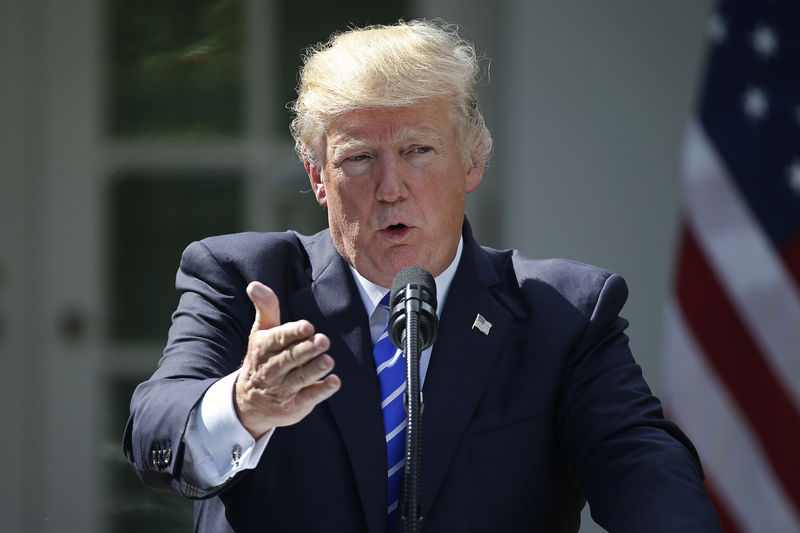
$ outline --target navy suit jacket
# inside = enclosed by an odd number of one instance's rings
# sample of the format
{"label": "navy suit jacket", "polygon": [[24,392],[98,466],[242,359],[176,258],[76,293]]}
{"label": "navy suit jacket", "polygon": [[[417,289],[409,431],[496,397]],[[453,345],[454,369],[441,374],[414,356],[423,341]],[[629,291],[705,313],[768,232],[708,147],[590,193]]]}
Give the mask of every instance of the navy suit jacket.
{"label": "navy suit jacket", "polygon": [[[618,314],[628,294],[623,278],[597,268],[563,260],[531,261],[515,251],[498,251],[478,246],[465,221],[463,255],[446,300],[424,387],[421,481],[421,510],[424,531],[523,531],[564,532],[579,530],[579,512],[588,498],[594,519],[611,532],[718,532],[719,524],[702,485],[702,470],[692,444],[674,424],[663,419],[659,401],[651,394],[627,346],[626,322]],[[292,232],[273,234],[248,233],[210,238],[190,245],[184,252],[176,284],[181,296],[163,357],[156,372],[134,392],[124,443],[125,454],[144,482],[156,488],[176,490],[198,499],[195,503],[196,532],[297,531],[385,532],[386,528],[386,458],[379,395],[367,315],[352,276],[326,230],[309,238]],[[204,494],[180,482],[181,444],[189,413],[214,381],[236,370],[243,359],[255,311],[244,290],[253,279],[269,285],[279,296],[282,322],[306,318],[329,337],[342,389],[295,426],[277,429],[256,469],[241,473],[224,486]],[[478,312],[493,324],[488,335],[472,327]]]}

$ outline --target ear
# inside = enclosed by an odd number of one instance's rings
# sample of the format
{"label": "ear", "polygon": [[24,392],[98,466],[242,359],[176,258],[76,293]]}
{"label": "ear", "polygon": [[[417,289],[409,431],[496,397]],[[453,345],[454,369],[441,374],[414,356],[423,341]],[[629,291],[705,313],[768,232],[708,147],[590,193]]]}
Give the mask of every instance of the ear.
{"label": "ear", "polygon": [[475,154],[473,154],[470,161],[470,165],[467,170],[465,187],[466,193],[472,193],[478,186],[481,183],[486,164],[485,159]]}
{"label": "ear", "polygon": [[327,200],[325,188],[321,175],[321,168],[319,165],[312,163],[306,156],[303,159],[304,166],[309,178],[312,190],[320,206],[327,207]]}

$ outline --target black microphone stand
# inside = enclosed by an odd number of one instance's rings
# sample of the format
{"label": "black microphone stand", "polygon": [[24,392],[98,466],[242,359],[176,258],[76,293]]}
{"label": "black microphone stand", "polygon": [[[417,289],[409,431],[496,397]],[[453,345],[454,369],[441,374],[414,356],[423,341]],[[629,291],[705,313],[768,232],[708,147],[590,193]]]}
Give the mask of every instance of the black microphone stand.
{"label": "black microphone stand", "polygon": [[419,515],[420,471],[422,424],[421,426],[422,401],[420,387],[420,371],[419,367],[421,354],[419,332],[419,321],[420,299],[413,297],[407,297],[405,301],[407,319],[405,333],[404,356],[406,360],[407,388],[405,399],[407,414],[406,455],[404,473],[404,511],[402,515],[405,533],[415,533],[419,531],[422,519]]}
{"label": "black microphone stand", "polygon": [[407,414],[406,449],[403,484],[403,506],[400,513],[405,532],[417,532],[421,529],[422,518],[420,514],[420,473],[422,438],[422,401],[419,364],[422,350],[432,345],[437,335],[438,324],[435,280],[429,272],[418,266],[411,266],[402,270],[396,275],[392,285],[389,335],[392,343],[397,347],[402,349],[406,362],[406,380],[407,386],[404,401]]}

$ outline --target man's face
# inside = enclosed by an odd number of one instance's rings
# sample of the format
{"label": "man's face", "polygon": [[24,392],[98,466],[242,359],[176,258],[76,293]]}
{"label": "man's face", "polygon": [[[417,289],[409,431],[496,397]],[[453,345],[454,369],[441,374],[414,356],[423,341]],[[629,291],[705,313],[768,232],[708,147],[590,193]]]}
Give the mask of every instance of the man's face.
{"label": "man's face", "polygon": [[327,207],[330,231],[338,252],[368,280],[389,288],[396,273],[408,266],[419,265],[437,276],[446,268],[455,256],[462,225],[466,195],[479,185],[484,169],[483,160],[464,164],[456,123],[451,119],[450,102],[436,97],[410,107],[360,110],[344,114],[336,119],[327,131],[322,148],[324,158],[319,168],[305,163],[319,205]]}

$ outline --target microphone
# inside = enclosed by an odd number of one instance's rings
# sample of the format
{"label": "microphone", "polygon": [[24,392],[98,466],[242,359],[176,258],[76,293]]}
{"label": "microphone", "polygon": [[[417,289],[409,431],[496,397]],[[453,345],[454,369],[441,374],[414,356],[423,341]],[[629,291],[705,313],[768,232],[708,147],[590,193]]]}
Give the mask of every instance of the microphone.
{"label": "microphone", "polygon": [[419,320],[419,328],[420,352],[432,345],[437,335],[438,326],[436,286],[433,276],[426,270],[418,266],[410,266],[400,271],[395,277],[392,284],[390,300],[390,307],[391,311],[388,330],[391,342],[399,349],[404,349],[408,318],[410,314],[418,314]]}
{"label": "microphone", "polygon": [[417,533],[421,528],[422,518],[419,513],[420,469],[422,450],[422,433],[421,429],[422,405],[419,364],[421,351],[433,344],[436,337],[438,326],[436,288],[433,276],[426,270],[417,266],[411,266],[400,271],[393,280],[390,300],[391,306],[389,325],[389,336],[391,341],[397,348],[402,349],[406,360],[406,372],[407,384],[405,401],[407,414],[406,451],[404,470],[402,520],[405,533]]}

